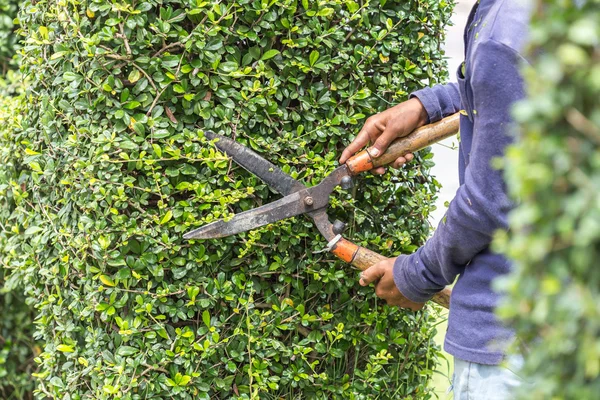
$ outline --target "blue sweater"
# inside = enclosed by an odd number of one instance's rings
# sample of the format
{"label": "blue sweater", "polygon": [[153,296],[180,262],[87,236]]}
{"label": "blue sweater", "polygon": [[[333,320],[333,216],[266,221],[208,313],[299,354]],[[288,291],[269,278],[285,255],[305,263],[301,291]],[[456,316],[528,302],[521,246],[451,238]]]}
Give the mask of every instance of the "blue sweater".
{"label": "blue sweater", "polygon": [[507,214],[511,207],[503,179],[503,173],[490,165],[494,158],[503,156],[506,148],[515,138],[511,129],[511,105],[524,96],[524,85],[518,69],[524,61],[520,53],[526,42],[530,11],[517,0],[480,0],[472,11],[465,29],[465,63],[457,70],[458,82],[424,89],[411,94],[422,102],[432,123],[461,109],[459,162],[458,167],[460,185],[442,221],[431,238],[413,254],[398,257],[394,267],[394,279],[399,290],[410,300],[423,303],[459,276],[452,294],[444,349],[459,359],[484,364],[498,364],[503,360],[505,347],[514,337],[513,332],[496,318],[494,311],[499,298],[490,285],[494,279],[509,272],[510,262],[489,248],[494,232],[499,229],[507,229]]}

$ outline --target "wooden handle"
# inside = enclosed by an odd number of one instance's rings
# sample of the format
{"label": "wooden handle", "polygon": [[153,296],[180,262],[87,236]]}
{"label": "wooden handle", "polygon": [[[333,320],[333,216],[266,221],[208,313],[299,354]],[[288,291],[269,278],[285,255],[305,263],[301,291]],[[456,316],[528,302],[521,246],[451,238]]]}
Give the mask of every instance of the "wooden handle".
{"label": "wooden handle", "polygon": [[367,150],[361,151],[346,161],[346,164],[353,175],[381,166],[383,166],[393,163],[397,158],[406,154],[415,152],[443,139],[455,135],[459,129],[460,114],[456,113],[435,123],[427,125],[417,129],[408,135],[397,139],[392,142],[384,154],[376,158],[371,157]]}
{"label": "wooden handle", "polygon": [[[332,249],[331,252],[339,258],[349,263],[363,271],[375,264],[386,259],[386,257],[363,247],[357,245],[352,242],[342,238],[335,245]],[[449,310],[451,290],[450,288],[445,288],[440,292],[435,294],[431,300]]]}

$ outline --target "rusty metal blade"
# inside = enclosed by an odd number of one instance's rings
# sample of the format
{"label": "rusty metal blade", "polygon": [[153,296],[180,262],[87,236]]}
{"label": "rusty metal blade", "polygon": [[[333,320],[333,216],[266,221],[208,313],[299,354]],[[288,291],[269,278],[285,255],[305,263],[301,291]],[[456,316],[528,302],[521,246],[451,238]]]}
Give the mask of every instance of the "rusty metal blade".
{"label": "rusty metal blade", "polygon": [[231,220],[227,221],[219,220],[185,234],[184,239],[206,239],[219,238],[258,228],[265,225],[287,218],[303,214],[307,212],[323,208],[327,205],[328,197],[324,196],[318,198],[312,199],[313,202],[311,206],[306,206],[305,198],[311,194],[307,188],[293,193],[278,200],[254,209],[243,212],[234,216]]}
{"label": "rusty metal blade", "polygon": [[229,138],[217,134],[211,131],[207,131],[203,134],[210,140],[219,139],[215,144],[217,148],[233,159],[237,164],[258,177],[270,187],[279,193],[285,196],[305,188],[305,186],[291,177],[282,170],[253,151]]}

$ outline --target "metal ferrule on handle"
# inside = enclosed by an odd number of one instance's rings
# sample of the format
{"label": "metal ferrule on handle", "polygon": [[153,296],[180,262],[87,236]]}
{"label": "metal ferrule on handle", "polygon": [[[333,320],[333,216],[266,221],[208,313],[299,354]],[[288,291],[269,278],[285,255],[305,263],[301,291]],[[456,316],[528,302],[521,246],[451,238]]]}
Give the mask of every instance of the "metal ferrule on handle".
{"label": "metal ferrule on handle", "polygon": [[392,163],[399,157],[412,153],[429,146],[434,143],[457,134],[459,127],[460,115],[457,113],[435,123],[427,125],[417,129],[408,135],[397,139],[392,142],[384,154],[376,158],[372,157],[367,150],[363,150],[346,161],[346,164],[353,175],[378,167],[387,165]]}

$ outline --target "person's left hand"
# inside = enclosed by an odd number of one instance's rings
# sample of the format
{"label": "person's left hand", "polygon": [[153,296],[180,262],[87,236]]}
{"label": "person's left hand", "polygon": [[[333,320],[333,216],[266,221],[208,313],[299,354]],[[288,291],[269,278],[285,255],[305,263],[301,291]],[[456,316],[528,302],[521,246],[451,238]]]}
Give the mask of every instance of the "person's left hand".
{"label": "person's left hand", "polygon": [[393,277],[393,269],[396,258],[389,258],[375,264],[361,273],[360,286],[366,286],[371,283],[375,283],[375,292],[378,297],[386,301],[388,305],[392,305],[411,309],[415,311],[419,310],[423,307],[424,303],[415,303],[403,296],[396,286]]}

